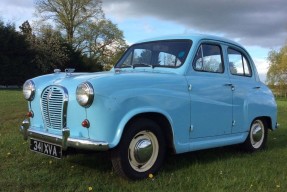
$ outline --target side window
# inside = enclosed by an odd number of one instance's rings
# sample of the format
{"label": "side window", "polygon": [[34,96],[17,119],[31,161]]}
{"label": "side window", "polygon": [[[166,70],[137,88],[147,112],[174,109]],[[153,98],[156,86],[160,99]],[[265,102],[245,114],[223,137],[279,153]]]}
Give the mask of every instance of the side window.
{"label": "side window", "polygon": [[194,60],[193,65],[194,70],[198,71],[207,72],[218,73],[222,73],[224,72],[223,68],[224,70],[222,59],[222,52],[220,46],[211,44],[202,44],[199,48],[196,55]]}
{"label": "side window", "polygon": [[249,65],[248,61],[244,55],[240,52],[236,50],[229,48],[228,47],[228,52],[229,66],[231,74],[235,75],[246,76],[250,77],[252,73],[251,72],[250,63]]}

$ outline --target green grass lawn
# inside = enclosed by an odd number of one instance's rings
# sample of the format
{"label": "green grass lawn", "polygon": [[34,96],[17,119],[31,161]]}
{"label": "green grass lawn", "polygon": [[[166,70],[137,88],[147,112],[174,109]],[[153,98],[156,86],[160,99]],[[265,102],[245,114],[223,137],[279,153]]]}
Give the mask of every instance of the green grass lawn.
{"label": "green grass lawn", "polygon": [[235,147],[227,147],[169,156],[162,170],[153,178],[134,182],[125,180],[116,175],[109,160],[109,153],[103,153],[81,154],[68,156],[62,160],[58,160],[31,152],[28,148],[28,143],[23,140],[22,136],[19,132],[18,128],[22,121],[27,110],[27,102],[23,99],[21,91],[7,90],[0,90],[0,191],[82,191],[201,191],[253,191],[286,191],[287,187],[287,101],[277,100],[279,110],[278,119],[281,126],[278,130],[269,133],[268,147],[266,151],[251,154],[240,151]]}

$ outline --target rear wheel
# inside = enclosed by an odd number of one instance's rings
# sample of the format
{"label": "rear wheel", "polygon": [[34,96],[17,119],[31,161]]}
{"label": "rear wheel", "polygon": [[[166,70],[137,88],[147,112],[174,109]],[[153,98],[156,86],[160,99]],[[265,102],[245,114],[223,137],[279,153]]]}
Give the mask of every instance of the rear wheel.
{"label": "rear wheel", "polygon": [[166,149],[165,144],[165,140],[161,130],[159,126],[151,120],[142,118],[134,121],[127,126],[122,136],[121,141],[116,149],[112,151],[112,163],[115,170],[118,174],[124,177],[131,179],[142,179],[148,177],[149,174],[153,174],[158,171],[163,161],[165,154]]}
{"label": "rear wheel", "polygon": [[259,119],[257,119],[253,121],[250,128],[249,134],[246,140],[243,145],[244,149],[248,150],[246,151],[251,151],[251,152],[263,149],[266,147],[267,138],[268,134],[268,131],[263,120]]}

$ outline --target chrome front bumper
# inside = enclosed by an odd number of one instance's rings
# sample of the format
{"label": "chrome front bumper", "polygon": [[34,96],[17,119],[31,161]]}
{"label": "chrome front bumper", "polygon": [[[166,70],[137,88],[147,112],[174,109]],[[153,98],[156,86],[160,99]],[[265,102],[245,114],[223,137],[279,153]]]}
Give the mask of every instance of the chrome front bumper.
{"label": "chrome front bumper", "polygon": [[36,139],[37,139],[51,143],[62,146],[62,149],[65,150],[69,147],[81,149],[91,150],[98,151],[105,151],[109,149],[109,146],[107,142],[97,141],[96,141],[89,139],[74,138],[70,137],[70,130],[67,128],[62,129],[62,136],[40,131],[30,129],[29,126],[29,122],[26,118],[22,123],[22,126],[20,126],[20,131],[23,135],[24,136],[24,140],[27,140],[29,136],[30,137]]}

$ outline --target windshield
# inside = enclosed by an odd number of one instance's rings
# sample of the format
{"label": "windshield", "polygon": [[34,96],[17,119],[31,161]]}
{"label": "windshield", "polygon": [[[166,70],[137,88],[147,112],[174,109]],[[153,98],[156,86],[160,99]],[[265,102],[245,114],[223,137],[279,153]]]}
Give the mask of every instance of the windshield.
{"label": "windshield", "polygon": [[192,40],[166,40],[164,41],[157,41],[144,43],[136,44],[130,47],[116,65],[115,68],[140,67],[164,67],[175,68],[180,66],[184,63],[189,51],[192,44]]}

